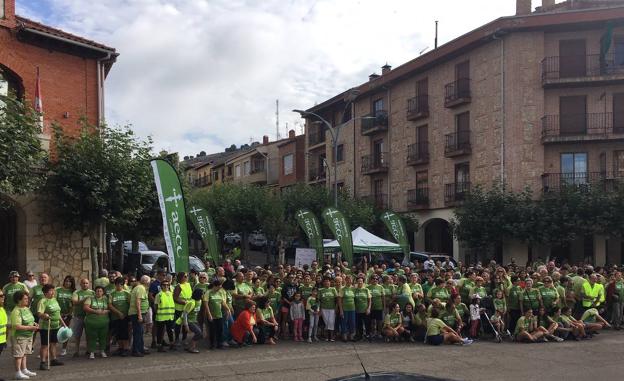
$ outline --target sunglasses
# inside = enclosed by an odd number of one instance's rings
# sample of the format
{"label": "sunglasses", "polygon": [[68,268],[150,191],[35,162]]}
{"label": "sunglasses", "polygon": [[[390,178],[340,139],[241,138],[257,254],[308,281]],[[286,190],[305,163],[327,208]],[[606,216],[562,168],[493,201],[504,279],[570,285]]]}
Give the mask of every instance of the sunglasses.
{"label": "sunglasses", "polygon": [[167,287],[171,285],[167,283],[163,283],[162,286],[165,287],[166,286]]}
{"label": "sunglasses", "polygon": [[5,297],[5,295],[4,294],[0,294],[0,297]]}

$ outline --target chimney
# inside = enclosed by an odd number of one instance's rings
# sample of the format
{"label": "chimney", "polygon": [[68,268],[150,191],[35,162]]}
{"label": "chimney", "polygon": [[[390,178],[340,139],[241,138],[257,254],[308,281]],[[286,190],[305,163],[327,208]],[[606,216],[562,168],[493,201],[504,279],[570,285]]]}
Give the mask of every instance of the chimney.
{"label": "chimney", "polygon": [[291,129],[292,130],[289,130],[288,134],[288,138],[290,139],[294,139],[296,136],[295,130]]}
{"label": "chimney", "polygon": [[386,74],[391,71],[391,67],[392,68],[387,62],[385,65],[381,67],[382,71],[382,75]]}
{"label": "chimney", "polygon": [[555,4],[555,0],[542,0],[542,10],[544,10],[546,11],[552,8]]}
{"label": "chimney", "polygon": [[516,0],[516,15],[527,15],[531,13],[532,5],[532,0]]}
{"label": "chimney", "polygon": [[5,0],[0,2],[4,8],[0,10],[0,25],[15,26],[15,0]]}
{"label": "chimney", "polygon": [[266,134],[265,136],[264,134],[262,144],[265,145],[269,143],[269,138]]}
{"label": "chimney", "polygon": [[370,75],[369,76],[369,81],[372,81],[380,77],[380,75],[375,73],[374,73]]}

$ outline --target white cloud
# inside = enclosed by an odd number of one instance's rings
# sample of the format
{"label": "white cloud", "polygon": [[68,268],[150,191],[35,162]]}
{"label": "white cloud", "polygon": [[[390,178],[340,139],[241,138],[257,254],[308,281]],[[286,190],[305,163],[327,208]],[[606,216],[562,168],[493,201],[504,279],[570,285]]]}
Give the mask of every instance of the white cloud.
{"label": "white cloud", "polygon": [[132,123],[139,135],[153,135],[156,150],[165,149],[187,155],[201,151],[216,152],[231,144],[248,143],[251,136],[258,141],[265,134],[275,138],[275,98],[280,100],[281,135],[285,134],[285,121],[291,128],[301,120],[289,110],[295,108],[307,108],[366,80],[368,75],[387,62],[395,67],[415,57],[425,47],[433,48],[434,20],[440,20],[440,44],[446,42],[500,16],[514,14],[516,0],[440,0],[433,2],[414,0],[336,0],[332,1],[274,0],[108,0],[104,1],[48,0],[43,7],[17,0],[19,13],[114,47],[121,55],[109,74],[106,84],[107,117],[110,123]]}

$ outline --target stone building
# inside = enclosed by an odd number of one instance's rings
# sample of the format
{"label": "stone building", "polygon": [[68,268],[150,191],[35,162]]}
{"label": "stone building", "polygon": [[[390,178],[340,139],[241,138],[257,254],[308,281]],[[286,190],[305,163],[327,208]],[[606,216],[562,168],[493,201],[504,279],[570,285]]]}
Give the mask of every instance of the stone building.
{"label": "stone building", "polygon": [[[332,173],[334,157],[330,132],[312,116],[306,117],[306,178],[309,184],[346,185],[356,197],[368,197],[379,207],[416,215],[422,227],[414,238],[414,249],[451,254],[460,260],[473,255],[451,236],[449,226],[454,207],[460,204],[471,187],[504,181],[511,189],[519,191],[528,186],[538,195],[545,191],[555,191],[563,184],[594,184],[624,180],[624,0],[580,0],[557,3],[553,0],[545,0],[533,12],[530,0],[517,0],[517,15],[496,19],[394,69],[386,64],[379,74],[372,74],[366,82],[306,110],[319,115],[335,126],[345,121],[338,138],[337,173]],[[596,264],[622,263],[623,245],[621,239],[593,236],[578,240],[565,247],[531,247],[519,242],[505,242],[495,255],[506,264],[512,257],[520,264],[528,259],[552,255],[574,262],[590,257]]]}
{"label": "stone building", "polygon": [[[15,14],[15,0],[5,0],[0,2],[2,16],[0,20],[0,90],[5,94],[10,90],[28,102],[33,102],[38,68],[43,102],[44,127],[40,137],[43,147],[49,149],[51,130],[50,126],[54,122],[60,125],[67,135],[76,135],[79,130],[79,120],[85,116],[91,124],[96,124],[104,118],[104,81],[118,54],[114,49],[98,43],[30,20]],[[0,282],[5,281],[8,271],[15,269],[22,271],[31,270],[35,272],[48,271],[54,278],[70,274],[76,276],[91,276],[90,245],[89,239],[80,232],[67,231],[53,219],[43,203],[36,196],[20,197],[0,195],[15,205],[9,210],[0,210]],[[104,231],[101,232],[100,243],[104,242]]]}

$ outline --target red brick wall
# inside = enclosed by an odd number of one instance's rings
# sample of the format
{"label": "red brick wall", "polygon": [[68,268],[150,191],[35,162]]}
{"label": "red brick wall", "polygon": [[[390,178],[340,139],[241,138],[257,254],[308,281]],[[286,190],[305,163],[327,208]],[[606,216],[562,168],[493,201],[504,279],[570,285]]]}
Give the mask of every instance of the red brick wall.
{"label": "red brick wall", "polygon": [[[305,179],[305,135],[300,135],[286,143],[283,143],[279,148],[279,178],[278,182],[280,187],[292,185],[298,182],[303,182]],[[283,170],[283,157],[289,154],[294,154],[293,161],[294,169],[292,173],[288,175],[284,175]]]}
{"label": "red brick wall", "polygon": [[0,26],[6,26],[12,29],[15,25],[15,0],[5,0],[4,19],[0,18]]}
{"label": "red brick wall", "polygon": [[[49,133],[51,123],[56,122],[60,124],[66,133],[73,135],[77,134],[80,118],[86,116],[89,123],[96,124],[98,116],[97,62],[93,59],[88,59],[51,50],[47,50],[28,44],[20,42],[16,39],[14,32],[0,25],[0,64],[11,70],[21,79],[27,101],[32,104],[34,97],[37,67],[40,67],[40,79],[43,104],[45,132]],[[64,113],[68,113],[69,117],[65,118]],[[13,0],[8,0],[10,7]]]}

